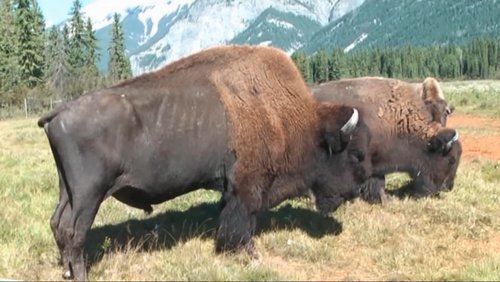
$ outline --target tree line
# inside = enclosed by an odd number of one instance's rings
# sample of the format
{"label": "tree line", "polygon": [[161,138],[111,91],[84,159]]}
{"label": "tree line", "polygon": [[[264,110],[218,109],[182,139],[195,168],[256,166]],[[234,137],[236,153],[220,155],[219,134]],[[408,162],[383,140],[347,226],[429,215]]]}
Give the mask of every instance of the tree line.
{"label": "tree line", "polygon": [[[70,19],[62,25],[46,28],[44,17],[36,0],[0,0],[0,108],[5,105],[19,105],[25,97],[50,97],[66,99],[73,98],[93,89],[109,85],[132,76],[130,62],[125,51],[123,31],[118,13],[114,15],[111,33],[111,41],[108,50],[100,50],[90,19],[83,16],[80,0],[75,0],[69,13]],[[311,55],[301,51],[294,53],[292,58],[308,83],[316,83],[343,78],[365,76],[381,76],[405,79],[420,79],[431,76],[443,79],[477,79],[500,78],[500,39],[486,38],[478,38],[466,45],[448,44],[425,46],[414,46],[361,49],[346,53],[341,48],[321,49]],[[97,66],[102,51],[110,54],[107,73],[101,73]]]}
{"label": "tree line", "polygon": [[370,76],[380,76],[404,79],[420,79],[431,76],[443,79],[485,79],[500,78],[500,39],[486,38],[478,38],[467,44],[460,45],[454,44],[449,44],[426,46],[412,46],[366,49],[362,49],[346,53],[341,48],[333,48],[329,51],[321,48],[311,56],[302,51],[295,52],[292,57],[305,79],[309,83],[317,83],[351,77]]}
{"label": "tree line", "polygon": [[108,64],[108,74],[101,73],[98,68],[100,50],[98,44],[91,20],[84,17],[80,0],[74,0],[69,15],[69,20],[62,25],[46,28],[44,17],[36,0],[0,0],[0,107],[7,105],[19,105],[26,96],[39,98],[48,97],[67,99],[73,98],[93,89],[112,84],[132,76],[131,66],[125,51],[124,36],[118,13],[114,15],[111,36],[111,42],[107,51],[111,55]]}

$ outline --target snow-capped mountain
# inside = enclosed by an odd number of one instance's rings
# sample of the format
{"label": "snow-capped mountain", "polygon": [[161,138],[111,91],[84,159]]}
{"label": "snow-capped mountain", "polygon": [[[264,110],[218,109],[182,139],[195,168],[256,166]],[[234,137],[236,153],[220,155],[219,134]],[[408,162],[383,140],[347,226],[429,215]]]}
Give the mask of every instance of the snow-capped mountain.
{"label": "snow-capped mountain", "polygon": [[[496,0],[482,1],[456,0],[423,1],[409,0],[358,0],[362,3],[356,3],[357,0],[351,0],[349,9],[355,8],[342,16],[330,18],[330,23],[318,30],[299,50],[311,54],[320,49],[330,50],[334,47],[341,48],[346,52],[364,49],[409,46],[426,46],[434,44],[465,44],[478,37],[499,38],[500,34],[500,1]],[[339,8],[348,1],[337,4]],[[334,7],[332,15],[336,13]]]}
{"label": "snow-capped mountain", "polygon": [[120,14],[125,35],[127,51],[130,57],[134,74],[138,74],[155,69],[169,62],[211,46],[228,43],[268,44],[279,47],[290,53],[296,50],[306,43],[314,33],[327,24],[360,5],[365,0],[132,0],[108,1],[96,0],[83,8],[84,14],[91,18],[100,44],[101,54],[101,68],[105,69],[108,60],[107,49],[109,43],[112,18],[115,12]]}

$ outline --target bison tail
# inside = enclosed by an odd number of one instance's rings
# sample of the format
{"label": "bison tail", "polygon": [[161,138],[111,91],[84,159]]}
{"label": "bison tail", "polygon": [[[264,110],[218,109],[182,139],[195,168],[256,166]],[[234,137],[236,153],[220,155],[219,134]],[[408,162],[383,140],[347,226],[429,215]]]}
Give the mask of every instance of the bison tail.
{"label": "bison tail", "polygon": [[46,124],[50,122],[53,118],[65,109],[65,107],[61,106],[50,112],[43,115],[38,121],[38,126],[43,128]]}

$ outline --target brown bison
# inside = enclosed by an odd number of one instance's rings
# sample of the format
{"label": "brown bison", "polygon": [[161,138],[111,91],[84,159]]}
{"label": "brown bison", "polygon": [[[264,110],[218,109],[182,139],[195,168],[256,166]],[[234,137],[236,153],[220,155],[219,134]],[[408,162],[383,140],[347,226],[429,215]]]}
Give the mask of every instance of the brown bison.
{"label": "brown bison", "polygon": [[355,108],[315,101],[296,67],[284,52],[271,47],[224,46],[205,50],[172,63],[159,70],[80,97],[41,117],[38,123],[46,132],[58,171],[60,192],[59,202],[51,219],[51,227],[62,257],[65,278],[75,277],[80,280],[87,278],[84,257],[86,235],[102,202],[111,196],[128,205],[151,212],[151,206],[203,187],[222,190],[224,203],[220,216],[216,239],[216,252],[244,248],[252,252],[256,212],[275,206],[286,199],[313,192],[318,210],[325,214],[334,210],[342,203],[358,195],[359,191],[353,189],[352,183],[362,184],[366,178],[364,163],[352,156],[357,144],[366,145],[366,140],[352,139],[351,134],[357,125],[358,113]]}
{"label": "brown bison", "polygon": [[368,153],[362,157],[364,161],[371,161],[372,169],[370,178],[361,188],[363,198],[370,202],[381,202],[385,197],[385,174],[398,171],[409,173],[413,180],[409,193],[414,196],[426,196],[436,194],[443,190],[448,190],[452,189],[462,150],[457,131],[453,129],[443,127],[440,120],[436,120],[429,111],[423,98],[415,94],[415,89],[409,84],[399,80],[383,78],[367,77],[328,82],[314,87],[313,92],[315,99],[320,102],[326,102],[343,103],[358,109],[362,126],[358,126],[353,136],[361,135],[368,140],[369,147],[360,151]]}

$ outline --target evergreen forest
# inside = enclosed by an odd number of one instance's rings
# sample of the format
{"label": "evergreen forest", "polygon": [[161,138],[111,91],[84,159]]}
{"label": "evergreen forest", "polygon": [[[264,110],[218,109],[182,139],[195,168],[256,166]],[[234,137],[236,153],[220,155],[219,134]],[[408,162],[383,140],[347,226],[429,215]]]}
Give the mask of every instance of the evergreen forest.
{"label": "evergreen forest", "polygon": [[360,49],[345,53],[342,49],[336,48],[329,50],[321,49],[310,56],[305,51],[294,52],[292,58],[308,83],[317,83],[344,78],[366,76],[379,76],[410,80],[418,80],[431,76],[444,80],[496,79],[500,78],[500,39],[484,37],[475,39],[469,43],[460,45],[454,44],[447,44],[424,46],[410,46],[367,49]]}
{"label": "evergreen forest", "polygon": [[[11,106],[21,106],[25,98],[52,98],[66,100],[76,97],[94,89],[111,85],[122,80],[132,77],[131,65],[125,47],[124,31],[118,14],[114,14],[112,26],[109,30],[110,43],[106,50],[101,50],[91,21],[82,15],[82,6],[80,0],[74,0],[67,21],[58,25],[47,27],[37,0],[0,0],[0,109]],[[292,54],[292,58],[302,73],[306,81],[311,84],[344,78],[366,76],[380,76],[411,80],[420,80],[430,75],[442,80],[500,79],[500,38],[485,36],[462,43],[435,44],[423,46],[409,45],[404,46],[357,48],[348,52],[332,44],[331,48],[322,47],[314,53],[301,49]],[[107,62],[99,62],[100,53],[106,53]],[[108,65],[105,73],[98,66],[104,64]]]}
{"label": "evergreen forest", "polygon": [[[0,0],[0,108],[12,106],[21,106],[25,97],[42,98],[55,98],[65,100],[76,97],[93,89],[113,84],[121,80],[130,78],[132,74],[130,63],[125,51],[124,36],[119,16],[115,14],[110,37],[111,41],[108,50],[100,50],[91,21],[84,18],[81,11],[82,7],[80,0],[74,0],[69,13],[70,17],[67,22],[47,28],[39,5],[36,0]],[[102,73],[98,70],[99,52],[109,52],[108,73]]]}

